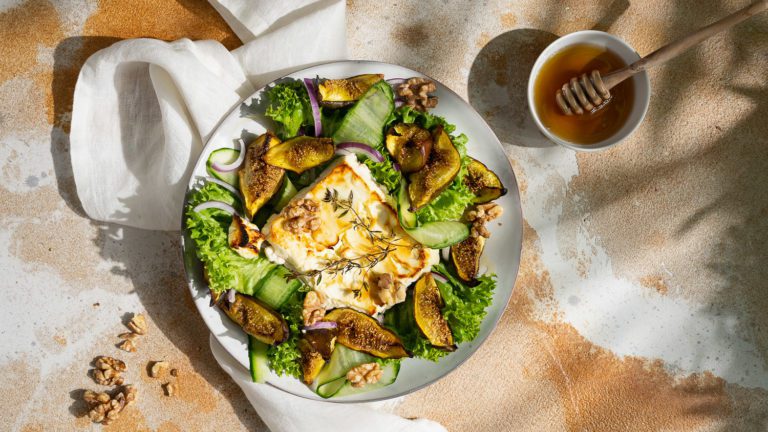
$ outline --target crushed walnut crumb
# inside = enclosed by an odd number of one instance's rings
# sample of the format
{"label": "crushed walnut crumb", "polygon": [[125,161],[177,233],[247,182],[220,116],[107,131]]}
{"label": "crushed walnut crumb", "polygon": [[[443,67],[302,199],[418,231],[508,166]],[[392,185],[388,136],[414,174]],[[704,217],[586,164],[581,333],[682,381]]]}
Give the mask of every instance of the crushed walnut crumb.
{"label": "crushed walnut crumb", "polygon": [[126,365],[121,360],[106,356],[101,356],[96,359],[95,364],[95,368],[93,371],[93,377],[96,383],[103,385],[123,385],[124,380],[120,373],[126,370]]}
{"label": "crushed walnut crumb", "polygon": [[436,87],[435,83],[427,79],[419,77],[409,78],[405,83],[399,85],[396,90],[397,95],[404,99],[405,105],[420,111],[427,111],[427,109],[436,107],[439,99],[435,96],[431,96],[428,94],[436,91]]}
{"label": "crushed walnut crumb", "polygon": [[346,377],[351,383],[352,387],[359,388],[369,384],[373,384],[378,382],[382,375],[382,371],[378,363],[373,362],[371,363],[362,364],[353,368],[348,372]]}
{"label": "crushed walnut crumb", "polygon": [[136,314],[131,320],[127,325],[127,326],[132,332],[137,334],[142,335],[146,334],[147,330],[147,325],[145,317],[141,314]]}
{"label": "crushed walnut crumb", "polygon": [[396,292],[393,278],[391,274],[387,273],[373,275],[372,280],[376,289],[375,293],[378,300],[379,305],[391,304],[394,303]]}
{"label": "crushed walnut crumb", "polygon": [[118,348],[124,351],[129,352],[136,352],[136,347],[133,342],[133,341],[129,339],[124,340],[118,344]]}
{"label": "crushed walnut crumb", "polygon": [[499,217],[503,214],[503,208],[497,204],[492,202],[490,203],[477,205],[474,209],[467,212],[466,219],[473,224],[472,225],[470,233],[472,237],[481,237],[490,238],[490,233],[485,226],[486,223]]}
{"label": "crushed walnut crumb", "polygon": [[301,199],[290,204],[285,210],[285,225],[287,230],[294,234],[299,234],[306,231],[312,232],[320,228],[321,221],[318,215],[319,206],[318,202],[311,199]]}
{"label": "crushed walnut crumb", "polygon": [[323,306],[324,298],[322,294],[316,291],[309,291],[304,300],[302,314],[303,321],[305,326],[312,325],[322,320],[325,315],[325,310]]}
{"label": "crushed walnut crumb", "polygon": [[139,335],[135,333],[131,332],[126,332],[118,335],[118,338],[125,340],[129,340],[133,342],[137,339]]}
{"label": "crushed walnut crumb", "polygon": [[150,368],[150,377],[157,378],[163,375],[169,368],[169,363],[165,361],[155,361]]}
{"label": "crushed walnut crumb", "polygon": [[89,409],[88,416],[91,421],[107,425],[118,418],[121,411],[135,400],[137,395],[137,391],[135,387],[131,385],[125,385],[113,396],[105,392],[95,392],[88,390],[83,393],[83,398]]}

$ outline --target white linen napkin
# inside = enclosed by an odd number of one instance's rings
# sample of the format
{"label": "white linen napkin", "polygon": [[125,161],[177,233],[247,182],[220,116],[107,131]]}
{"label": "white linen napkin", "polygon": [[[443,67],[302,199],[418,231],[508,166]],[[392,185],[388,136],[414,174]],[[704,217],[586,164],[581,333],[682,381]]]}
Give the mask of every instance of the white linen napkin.
{"label": "white linen napkin", "polygon": [[[82,68],[75,89],[70,137],[72,166],[79,197],[86,213],[93,219],[148,229],[175,230],[180,228],[183,198],[188,178],[205,142],[223,116],[257,88],[293,69],[315,63],[346,58],[345,0],[299,0],[287,1],[209,0],[246,44],[230,53],[219,42],[180,40],[169,43],[149,38],[121,41],[92,55]],[[262,419],[273,432],[314,431],[432,432],[445,431],[439,424],[426,420],[406,420],[391,413],[392,403],[342,405],[313,401],[293,396],[267,385],[252,383],[246,370],[210,336],[211,349],[220,365],[242,389]]]}

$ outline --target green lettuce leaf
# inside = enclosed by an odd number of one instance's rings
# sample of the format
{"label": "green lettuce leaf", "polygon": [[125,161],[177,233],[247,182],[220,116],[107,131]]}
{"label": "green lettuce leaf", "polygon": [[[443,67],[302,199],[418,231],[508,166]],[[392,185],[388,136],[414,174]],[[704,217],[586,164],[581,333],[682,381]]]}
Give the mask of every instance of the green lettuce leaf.
{"label": "green lettuce leaf", "polygon": [[276,133],[281,139],[288,139],[296,136],[300,128],[305,125],[313,125],[314,123],[309,97],[305,87],[301,81],[288,81],[274,86],[266,92],[267,98],[269,102],[265,112],[266,116],[278,123],[279,127]]}
{"label": "green lettuce leaf", "polygon": [[451,328],[455,342],[460,343],[474,340],[478,334],[483,320],[487,314],[486,308],[492,303],[493,293],[496,287],[496,276],[492,274],[477,277],[478,284],[471,287],[463,283],[451,274],[444,264],[440,263],[432,269],[448,278],[448,283],[437,282],[442,297],[445,305],[441,312]]}
{"label": "green lettuce leaf", "polygon": [[245,259],[229,248],[227,234],[232,218],[228,213],[218,209],[208,209],[198,212],[192,211],[196,205],[209,201],[221,201],[239,209],[239,203],[229,191],[214,183],[208,183],[190,196],[190,203],[186,215],[186,224],[190,236],[195,244],[197,256],[204,263],[209,285],[213,291],[218,292],[232,288],[243,294],[253,295],[256,289],[266,273],[276,266],[265,258]]}
{"label": "green lettuce leaf", "polygon": [[300,352],[298,348],[298,342],[302,320],[303,299],[306,294],[305,292],[299,291],[293,299],[283,306],[282,310],[282,314],[288,325],[290,330],[290,336],[286,341],[276,346],[270,346],[267,353],[270,367],[276,374],[291,376],[297,378],[301,377],[300,356]]}

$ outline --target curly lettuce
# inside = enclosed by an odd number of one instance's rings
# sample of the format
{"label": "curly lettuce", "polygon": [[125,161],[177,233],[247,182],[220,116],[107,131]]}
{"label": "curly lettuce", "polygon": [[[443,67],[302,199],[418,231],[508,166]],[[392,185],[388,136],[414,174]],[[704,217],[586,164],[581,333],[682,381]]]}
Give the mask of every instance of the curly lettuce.
{"label": "curly lettuce", "polygon": [[481,324],[487,313],[486,308],[491,305],[496,284],[496,278],[494,274],[477,277],[478,284],[471,287],[463,283],[451,274],[444,264],[440,263],[432,269],[448,278],[448,283],[437,282],[441,295],[445,304],[442,312],[452,331],[455,343],[460,343],[474,340],[479,333]]}
{"label": "curly lettuce", "polygon": [[291,301],[284,305],[281,311],[283,316],[287,323],[290,330],[290,337],[284,342],[275,346],[269,346],[267,353],[270,368],[278,375],[286,375],[300,379],[301,373],[300,358],[301,354],[298,348],[298,343],[302,321],[302,310],[303,299],[306,293],[299,291]]}
{"label": "curly lettuce", "polygon": [[295,137],[302,126],[313,125],[312,111],[306,87],[299,81],[288,81],[275,85],[266,92],[268,103],[265,114],[277,123],[279,127],[276,133],[281,139],[285,139]]}
{"label": "curly lettuce", "polygon": [[[446,277],[447,283],[437,282],[442,297],[445,305],[441,311],[451,329],[455,343],[469,342],[475,339],[479,333],[481,325],[487,313],[486,309],[492,302],[493,295],[496,285],[496,275],[486,275],[478,277],[478,285],[471,287],[465,284],[452,275],[446,266],[441,263],[432,268],[437,272]],[[395,306],[385,314],[384,324],[398,334],[406,348],[415,356],[435,362],[449,353],[432,346],[419,330],[414,318],[412,291],[408,293],[406,301]]]}

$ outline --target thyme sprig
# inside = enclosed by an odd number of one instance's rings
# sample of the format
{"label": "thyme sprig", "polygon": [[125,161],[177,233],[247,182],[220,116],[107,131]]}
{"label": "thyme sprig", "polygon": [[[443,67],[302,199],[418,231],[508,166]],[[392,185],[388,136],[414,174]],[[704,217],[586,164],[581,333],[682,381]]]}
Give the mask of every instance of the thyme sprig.
{"label": "thyme sprig", "polygon": [[[352,228],[364,232],[375,251],[351,258],[343,257],[326,262],[324,266],[319,269],[312,270],[305,273],[300,273],[292,270],[288,277],[294,279],[302,276],[310,278],[320,277],[324,274],[332,276],[343,274],[353,271],[361,272],[374,267],[398,247],[409,245],[398,243],[401,239],[393,233],[388,233],[373,228],[371,222],[356,211],[353,205],[354,197],[352,190],[346,198],[340,198],[338,190],[333,188],[326,188],[322,201],[331,204],[334,212],[338,212],[337,217],[342,218],[348,215],[352,215]],[[356,297],[360,295],[358,290]]]}

